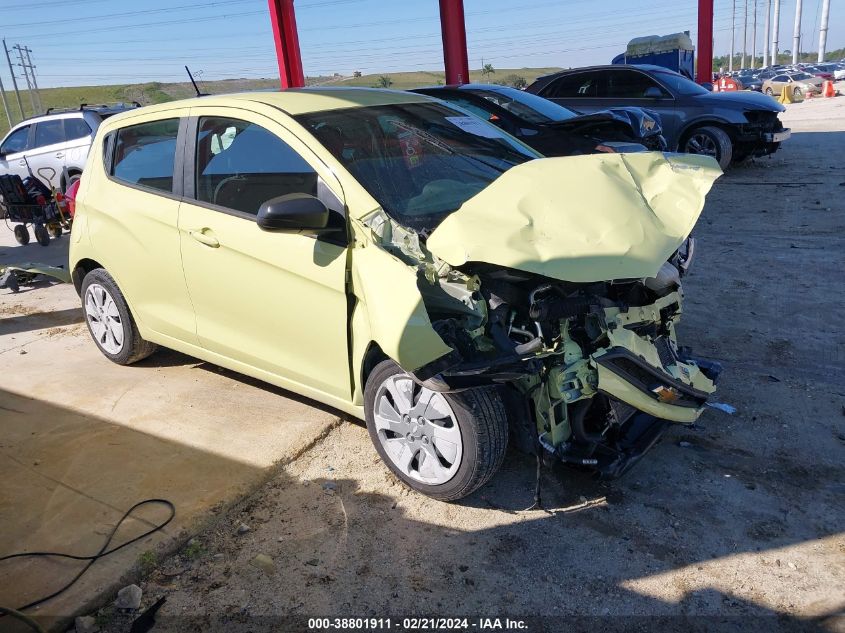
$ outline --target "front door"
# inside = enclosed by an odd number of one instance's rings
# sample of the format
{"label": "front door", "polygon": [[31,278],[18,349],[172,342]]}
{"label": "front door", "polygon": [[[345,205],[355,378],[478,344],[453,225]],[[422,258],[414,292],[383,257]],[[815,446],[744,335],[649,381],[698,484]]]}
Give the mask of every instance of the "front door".
{"label": "front door", "polygon": [[351,389],[348,357],[345,230],[326,237],[260,230],[255,219],[262,202],[291,193],[304,193],[320,197],[334,214],[337,225],[345,227],[339,184],[302,142],[271,118],[239,108],[200,107],[192,109],[186,160],[195,167],[186,173],[186,194],[179,212],[179,230],[184,271],[195,311],[200,344],[208,350],[243,365],[287,380],[295,391],[317,390],[348,401]]}
{"label": "front door", "polygon": [[30,146],[32,127],[30,124],[17,129],[6,137],[0,147],[0,174],[16,174],[23,179],[29,175],[27,170],[25,157],[26,151]]}

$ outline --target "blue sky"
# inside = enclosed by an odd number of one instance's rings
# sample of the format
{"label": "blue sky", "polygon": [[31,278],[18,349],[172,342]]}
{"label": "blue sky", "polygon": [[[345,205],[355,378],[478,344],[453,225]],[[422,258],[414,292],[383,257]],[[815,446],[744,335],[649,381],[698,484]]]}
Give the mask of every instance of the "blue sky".
{"label": "blue sky", "polygon": [[[185,63],[199,71],[205,79],[278,76],[266,0],[147,0],[141,3],[122,0],[0,0],[3,18],[0,34],[10,44],[29,45],[41,86],[106,84],[145,81],[183,81]],[[697,0],[651,0],[647,3],[626,0],[465,0],[468,45],[471,68],[480,67],[482,60],[500,68],[555,66],[565,67],[608,62],[633,37],[690,30],[695,41]],[[443,69],[437,0],[297,0],[296,7],[305,72],[309,75],[339,73]],[[729,49],[732,0],[715,0],[715,54],[726,54]],[[821,0],[804,0],[802,50],[817,48]],[[828,50],[845,46],[845,2],[832,0]],[[791,49],[795,0],[781,0],[780,50]],[[766,0],[758,0],[757,49],[762,53]],[[741,51],[743,0],[737,0],[737,51]],[[9,88],[8,68],[0,64],[4,84]]]}

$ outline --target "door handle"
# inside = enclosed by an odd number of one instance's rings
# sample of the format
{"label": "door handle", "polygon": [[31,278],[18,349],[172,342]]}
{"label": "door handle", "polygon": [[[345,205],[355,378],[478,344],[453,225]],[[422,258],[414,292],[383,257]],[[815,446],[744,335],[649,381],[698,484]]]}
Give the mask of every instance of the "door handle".
{"label": "door handle", "polygon": [[23,160],[20,160],[18,164],[23,167],[27,166],[27,161]]}
{"label": "door handle", "polygon": [[220,246],[219,240],[210,233],[204,233],[207,229],[203,229],[199,230],[195,230],[189,231],[189,235],[195,240],[209,247],[216,248]]}
{"label": "door handle", "polygon": [[55,155],[56,158],[62,158],[64,157],[64,153],[60,152],[57,152]]}

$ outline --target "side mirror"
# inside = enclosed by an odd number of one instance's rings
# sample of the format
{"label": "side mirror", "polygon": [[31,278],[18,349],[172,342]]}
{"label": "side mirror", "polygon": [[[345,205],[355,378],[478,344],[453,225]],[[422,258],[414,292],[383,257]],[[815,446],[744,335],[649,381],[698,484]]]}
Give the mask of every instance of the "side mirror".
{"label": "side mirror", "polygon": [[265,202],[260,206],[257,216],[257,224],[261,229],[269,231],[310,232],[320,232],[327,228],[329,220],[329,212],[327,207],[317,198],[308,194],[300,193],[293,193],[271,199]]}
{"label": "side mirror", "polygon": [[650,86],[645,90],[643,94],[644,98],[658,99],[664,96],[662,91],[658,87],[654,86]]}

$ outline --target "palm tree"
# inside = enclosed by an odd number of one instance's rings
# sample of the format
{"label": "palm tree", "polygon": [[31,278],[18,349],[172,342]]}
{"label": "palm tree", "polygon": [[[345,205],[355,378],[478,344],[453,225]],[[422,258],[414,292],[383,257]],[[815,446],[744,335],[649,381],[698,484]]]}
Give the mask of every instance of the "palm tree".
{"label": "palm tree", "polygon": [[496,72],[494,68],[491,63],[486,63],[485,65],[484,63],[481,72],[484,77],[489,77],[489,75],[494,74]]}

